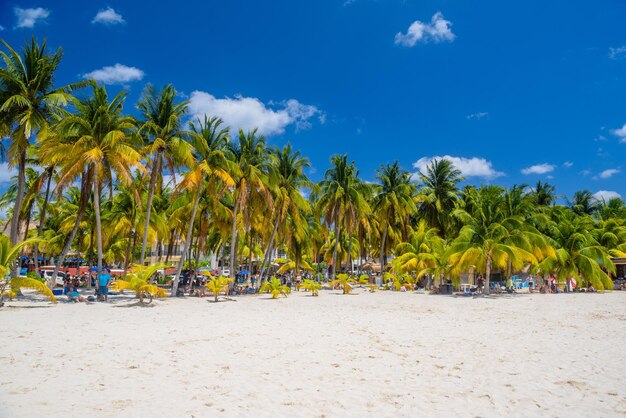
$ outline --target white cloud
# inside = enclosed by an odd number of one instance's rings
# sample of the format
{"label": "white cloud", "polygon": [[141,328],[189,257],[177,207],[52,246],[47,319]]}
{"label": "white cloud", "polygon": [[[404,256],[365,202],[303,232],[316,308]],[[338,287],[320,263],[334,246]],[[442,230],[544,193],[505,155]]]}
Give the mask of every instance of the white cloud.
{"label": "white cloud", "polygon": [[524,175],[535,174],[545,174],[554,171],[555,167],[554,165],[546,163],[542,163],[544,164],[539,164],[528,167],[521,170],[521,171]]}
{"label": "white cloud", "polygon": [[603,171],[593,178],[596,179],[598,178],[603,179],[607,179],[611,177],[616,174],[620,173],[620,170],[618,169],[608,169]]}
{"label": "white cloud", "polygon": [[395,44],[413,48],[417,42],[433,42],[437,43],[446,41],[451,42],[456,38],[451,29],[451,22],[444,19],[443,14],[437,11],[432,17],[430,23],[425,23],[417,20],[412,23],[408,29],[406,34],[398,32],[395,37]]}
{"label": "white cloud", "polygon": [[101,69],[95,70],[84,75],[84,78],[92,79],[107,84],[121,84],[133,81],[140,80],[144,77],[144,72],[136,67],[130,67],[118,63],[113,66],[106,66]]}
{"label": "white cloud", "polygon": [[99,10],[95,17],[93,18],[92,23],[101,23],[107,25],[123,24],[125,21],[121,14],[117,13],[113,8],[109,7],[106,9]]}
{"label": "white cloud", "polygon": [[487,112],[476,112],[478,113],[473,113],[466,116],[466,119],[469,120],[479,120],[484,118],[488,116],[490,114]]}
{"label": "white cloud", "polygon": [[626,45],[620,47],[614,48],[613,47],[609,48],[609,58],[614,60],[622,57],[626,57]]}
{"label": "white cloud", "polygon": [[30,8],[24,9],[19,7],[15,7],[14,12],[17,19],[16,27],[21,28],[32,28],[40,21],[45,21],[45,19],[49,17],[50,12],[46,9],[40,7],[36,8]]}
{"label": "white cloud", "polygon": [[563,163],[563,166],[567,168],[573,167],[574,163],[570,161],[567,161]]}
{"label": "white cloud", "polygon": [[[504,175],[504,173],[494,170],[491,162],[483,158],[476,157],[468,158],[445,155],[445,156],[422,157],[413,164],[413,167],[418,169],[422,173],[427,173],[427,166],[430,165],[433,160],[445,159],[450,161],[461,172],[464,177],[482,177],[488,179],[493,179]],[[418,179],[418,173],[413,173],[413,179]]]}
{"label": "white cloud", "polygon": [[1,24],[0,27],[0,31],[4,31],[5,29]]}
{"label": "white cloud", "polygon": [[620,194],[614,191],[601,190],[593,194],[593,196],[596,200],[601,201],[607,201],[607,203],[610,199],[617,198],[621,198]]}
{"label": "white cloud", "polygon": [[622,127],[622,128],[615,129],[610,132],[612,133],[620,138],[620,142],[626,142],[626,125],[625,123]]}
{"label": "white cloud", "polygon": [[267,135],[282,134],[287,126],[294,125],[297,130],[309,129],[311,125],[311,119],[316,116],[322,124],[326,121],[325,114],[315,106],[302,104],[298,100],[290,99],[280,103],[276,106],[271,102],[266,105],[257,98],[240,96],[217,98],[209,93],[201,91],[193,91],[189,100],[189,111],[193,118],[205,115],[216,116],[222,118],[224,122],[234,130],[242,129],[248,131],[257,128],[260,133]]}
{"label": "white cloud", "polygon": [[582,174],[583,176],[587,176],[592,173],[591,172],[591,171],[586,169],[584,170],[583,170],[579,173]]}
{"label": "white cloud", "polygon": [[13,177],[17,175],[18,174],[17,169],[16,167],[10,167],[8,163],[4,162],[5,163],[0,163],[0,184],[7,183],[11,181]]}

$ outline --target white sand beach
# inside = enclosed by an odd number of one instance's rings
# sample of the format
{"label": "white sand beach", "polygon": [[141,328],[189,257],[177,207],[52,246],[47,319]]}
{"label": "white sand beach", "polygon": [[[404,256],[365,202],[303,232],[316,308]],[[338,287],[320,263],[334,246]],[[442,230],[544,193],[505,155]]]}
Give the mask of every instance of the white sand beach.
{"label": "white sand beach", "polygon": [[357,288],[354,296],[326,290],[317,299],[302,292],[273,301],[267,295],[239,297],[235,302],[212,303],[206,299],[185,298],[156,301],[148,308],[132,306],[128,299],[88,305],[11,302],[0,310],[2,325],[0,332],[0,417],[59,417],[82,416],[109,417],[201,417],[205,416],[262,417],[533,416],[622,416],[626,415],[625,364],[623,350],[626,343],[626,291],[602,294],[518,295],[478,299],[392,292],[369,293]]}

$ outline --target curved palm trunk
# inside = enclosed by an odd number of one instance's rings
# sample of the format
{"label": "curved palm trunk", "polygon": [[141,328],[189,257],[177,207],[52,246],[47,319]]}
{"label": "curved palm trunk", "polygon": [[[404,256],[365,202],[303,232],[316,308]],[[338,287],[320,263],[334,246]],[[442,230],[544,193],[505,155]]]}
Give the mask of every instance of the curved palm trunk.
{"label": "curved palm trunk", "polygon": [[230,278],[233,279],[235,278],[235,264],[237,248],[236,242],[237,234],[236,222],[237,220],[237,214],[239,207],[239,203],[237,199],[233,211],[233,219],[231,237],[231,244],[230,267]]}
{"label": "curved palm trunk", "polygon": [[[39,224],[37,233],[37,237],[40,238],[42,234],[45,220],[45,215],[49,198],[49,194],[51,185],[51,181],[54,167],[52,166],[48,168],[48,175],[47,182],[46,191],[39,219]],[[39,244],[35,242],[34,249],[34,256],[35,270],[38,274],[39,270]]]}
{"label": "curved palm trunk", "polygon": [[260,274],[260,280],[257,281],[259,286],[263,277],[264,271],[267,267],[268,271],[269,269],[270,262],[269,258],[271,257],[271,252],[273,249],[273,244],[278,227],[279,223],[280,215],[278,212],[272,233],[266,249],[265,256],[261,267]]}
{"label": "curved palm trunk", "polygon": [[146,209],[146,217],[144,227],[142,243],[142,249],[140,259],[140,264],[144,265],[146,250],[149,229],[150,221],[151,208],[153,199],[157,176],[160,164],[160,152],[156,152],[154,157],[153,162],[148,193]]}
{"label": "curved palm trunk", "polygon": [[[18,185],[17,194],[13,210],[11,221],[10,241],[13,246],[18,242],[19,225],[19,221],[25,185],[25,168],[26,150],[20,152],[18,163]],[[12,263],[11,272],[12,277],[17,277],[17,263]]]}
{"label": "curved palm trunk", "polygon": [[488,294],[490,293],[490,289],[489,285],[490,281],[490,276],[492,264],[492,260],[490,255],[487,256],[486,265],[486,273],[484,289],[483,293]]}
{"label": "curved palm trunk", "polygon": [[384,266],[385,248],[387,235],[388,231],[388,227],[385,227],[383,234],[381,248],[380,256],[381,276],[383,275],[385,264]]}
{"label": "curved palm trunk", "polygon": [[340,223],[337,216],[337,219],[335,219],[335,242],[333,252],[333,273],[331,278],[334,279],[336,278],[337,266],[337,252],[338,248],[339,236],[341,229]]}
{"label": "curved palm trunk", "polygon": [[203,179],[200,179],[195,195],[194,202],[185,241],[185,246],[182,252],[180,261],[178,266],[177,271],[175,278],[173,282],[171,296],[176,297],[180,277],[187,253],[191,245],[192,236],[196,213],[200,198],[201,194],[201,190],[203,185]]}
{"label": "curved palm trunk", "polygon": [[249,233],[250,234],[249,247],[249,251],[248,270],[248,275],[251,276],[252,274],[253,258],[253,251],[252,247],[254,242],[253,239],[252,228]]}
{"label": "curved palm trunk", "polygon": [[95,216],[96,220],[96,230],[97,252],[97,273],[98,275],[102,273],[103,252],[102,241],[102,231],[100,211],[100,193],[98,171],[96,167],[94,170],[94,182],[93,186],[94,194],[93,199]]}
{"label": "curved palm trunk", "polygon": [[[60,267],[63,265],[65,258],[70,249],[74,239],[77,233],[86,208],[87,192],[86,194],[87,184],[87,179],[85,178],[86,174],[83,174],[81,181],[81,193],[79,206],[74,225],[69,235],[66,239],[64,246],[60,255],[55,264],[55,267],[52,276],[48,283],[49,288],[54,288]],[[88,287],[91,288],[91,279],[88,282]]]}

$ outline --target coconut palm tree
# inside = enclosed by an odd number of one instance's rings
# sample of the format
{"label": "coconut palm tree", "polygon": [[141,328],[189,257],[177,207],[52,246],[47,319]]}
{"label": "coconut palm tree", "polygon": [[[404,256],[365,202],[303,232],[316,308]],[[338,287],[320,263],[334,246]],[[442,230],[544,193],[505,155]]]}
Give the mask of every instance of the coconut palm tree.
{"label": "coconut palm tree", "polygon": [[148,83],[137,106],[142,115],[142,125],[139,132],[143,135],[148,156],[152,156],[147,200],[145,221],[143,231],[140,264],[144,264],[147,247],[148,235],[151,218],[152,204],[156,186],[162,182],[162,174],[166,168],[173,173],[180,164],[190,165],[193,161],[190,145],[184,140],[182,128],[184,116],[188,105],[188,101],[176,102],[176,91],[170,83],[159,92]]}
{"label": "coconut palm tree", "polygon": [[177,272],[172,287],[172,296],[176,296],[180,276],[187,253],[190,248],[198,205],[206,182],[219,182],[223,190],[229,187],[233,187],[235,183],[230,173],[233,169],[232,164],[226,157],[225,153],[229,138],[228,128],[223,126],[222,120],[215,117],[209,119],[206,115],[203,120],[198,119],[196,123],[189,123],[189,142],[193,148],[194,162],[188,169],[183,180],[180,185],[181,188],[186,188],[194,193],[191,215],[187,221],[188,225],[183,251],[179,262]]}
{"label": "coconut palm tree", "polygon": [[494,268],[505,269],[510,261],[515,266],[520,266],[526,263],[537,264],[537,259],[533,253],[523,227],[524,219],[516,216],[508,216],[504,210],[504,199],[500,188],[493,186],[469,191],[469,202],[465,209],[457,209],[452,213],[463,225],[458,236],[450,246],[450,261],[460,269],[475,268],[480,272],[485,274],[485,293],[489,293],[489,282],[491,273]]}
{"label": "coconut palm tree", "polygon": [[596,200],[591,192],[587,190],[582,190],[574,193],[572,200],[568,200],[568,204],[571,209],[578,215],[588,215],[590,216],[596,213],[601,208],[601,204]]}
{"label": "coconut palm tree", "polygon": [[426,219],[430,226],[437,229],[444,238],[452,237],[455,219],[450,215],[460,202],[459,196],[458,183],[464,180],[461,176],[461,171],[455,168],[452,162],[446,159],[435,159],[426,168],[426,172],[419,172],[419,178],[423,185],[416,199],[417,203],[419,218]]}
{"label": "coconut palm tree", "polygon": [[373,211],[379,219],[382,232],[381,250],[379,255],[381,268],[384,270],[385,265],[387,236],[390,228],[400,228],[406,231],[406,227],[409,223],[410,216],[417,210],[413,198],[415,188],[411,181],[411,177],[409,172],[401,169],[397,161],[390,165],[382,165],[377,172],[376,177],[380,183],[374,194]]}
{"label": "coconut palm tree", "polygon": [[272,299],[277,299],[281,295],[286,296],[291,292],[291,288],[287,286],[281,284],[280,279],[273,277],[266,281],[262,284],[259,290],[260,293],[269,293],[272,295]]}
{"label": "coconut palm tree", "polygon": [[95,215],[98,272],[102,272],[103,248],[101,213],[100,207],[103,184],[116,180],[124,184],[129,184],[132,180],[132,167],[144,168],[140,163],[141,155],[137,150],[133,137],[133,131],[136,126],[134,118],[122,114],[126,92],[122,91],[109,101],[106,89],[91,82],[93,93],[91,97],[75,101],[76,113],[65,117],[56,126],[64,142],[57,144],[56,155],[66,155],[61,163],[61,172],[60,185],[68,184],[82,173],[90,173],[83,179],[92,189],[92,198]]}
{"label": "coconut palm tree", "polygon": [[269,207],[271,203],[271,195],[268,185],[267,167],[268,168],[267,148],[264,136],[258,134],[257,128],[247,133],[239,129],[238,142],[229,144],[230,157],[234,164],[231,176],[236,182],[233,190],[234,198],[232,214],[231,253],[230,261],[231,271],[231,278],[235,278],[237,247],[237,224],[239,212],[243,214],[244,222],[249,228],[252,205],[248,201],[257,198],[264,198]]}
{"label": "coconut palm tree", "polygon": [[537,181],[535,186],[530,193],[533,203],[538,206],[543,207],[552,206],[556,201],[557,197],[555,193],[555,187],[546,182]]}
{"label": "coconut palm tree", "polygon": [[552,221],[548,233],[555,248],[555,253],[545,258],[537,267],[538,271],[544,274],[554,273],[560,282],[565,282],[571,277],[579,278],[582,286],[591,283],[597,290],[612,289],[612,283],[606,272],[615,273],[615,267],[605,247],[600,244],[594,235],[594,221],[588,216],[579,216],[565,208],[554,208],[551,217]]}
{"label": "coconut palm tree", "polygon": [[[340,238],[342,225],[346,227],[348,234],[356,226],[361,215],[369,211],[370,207],[364,196],[366,192],[364,184],[358,177],[359,173],[353,161],[349,163],[347,155],[336,155],[330,158],[332,166],[326,172],[324,178],[320,183],[321,195],[317,201],[318,209],[323,215],[324,221],[327,227],[334,226],[334,237]],[[337,257],[337,250],[340,239],[335,239],[334,244],[332,262],[332,277],[335,277],[341,264]]]}
{"label": "coconut palm tree", "polygon": [[[288,217],[291,224],[290,232],[294,232],[307,223],[305,217],[311,210],[309,203],[301,193],[314,188],[313,184],[304,173],[304,169],[310,167],[308,159],[301,156],[300,151],[294,151],[290,143],[281,148],[276,147],[271,149],[268,182],[271,186],[274,206],[274,217],[273,228],[268,241],[264,259],[261,268],[261,275],[269,264],[276,234],[279,227],[285,225]],[[295,237],[301,238],[301,234],[289,234]]]}
{"label": "coconut palm tree", "polygon": [[38,138],[46,136],[52,113],[57,112],[71,100],[71,90],[83,86],[84,82],[75,83],[56,88],[53,86],[54,76],[62,57],[61,48],[51,55],[47,50],[47,45],[45,40],[39,45],[34,38],[22,50],[23,57],[6,43],[1,41],[7,51],[0,51],[0,55],[4,64],[0,69],[0,84],[2,88],[2,104],[0,108],[0,119],[5,130],[10,130],[11,144],[8,151],[9,161],[18,167],[17,195],[14,205],[11,221],[10,239],[14,245],[18,239],[18,224],[22,203],[26,178],[26,159],[32,135],[36,134]]}
{"label": "coconut palm tree", "polygon": [[158,263],[150,266],[134,265],[131,269],[126,279],[125,280],[119,279],[115,281],[112,287],[116,291],[130,290],[135,292],[141,304],[151,304],[153,297],[166,297],[166,292],[161,288],[149,282],[155,274],[161,269],[166,267],[164,264]]}

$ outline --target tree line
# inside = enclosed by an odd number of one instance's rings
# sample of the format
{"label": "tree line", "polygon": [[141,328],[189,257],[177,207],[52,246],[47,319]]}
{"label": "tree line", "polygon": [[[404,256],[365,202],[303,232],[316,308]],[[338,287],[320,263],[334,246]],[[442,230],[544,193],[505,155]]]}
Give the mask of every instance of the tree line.
{"label": "tree line", "polygon": [[0,134],[9,140],[2,143],[2,157],[18,169],[15,180],[0,199],[0,207],[8,210],[11,245],[32,237],[35,268],[42,254],[55,257],[55,277],[71,251],[90,258],[101,272],[104,264],[145,264],[151,247],[156,246],[158,260],[168,263],[173,244],[183,242],[173,294],[185,263],[198,265],[200,254],[228,254],[232,278],[243,261],[251,272],[254,257],[261,260],[260,272],[267,272],[275,249],[285,250],[287,267],[296,273],[326,262],[332,277],[345,265],[349,271],[355,260],[377,260],[383,270],[416,278],[457,280],[462,272],[473,271],[488,278],[496,268],[508,275],[528,267],[538,274],[554,274],[560,281],[573,276],[600,289],[611,287],[609,274],[616,274],[611,257],[626,257],[626,206],[620,198],[600,202],[588,191],[576,192],[566,205],[558,204],[554,186],[539,181],[535,186],[517,185],[507,189],[495,185],[459,187],[464,178],[448,159],[434,160],[416,180],[396,162],[379,166],[374,184],[362,180],[355,163],[346,155],[334,155],[320,183],[307,178],[308,159],[290,145],[271,147],[257,130],[232,132],[216,115],[192,120],[187,113],[188,102],[179,99],[172,84],[159,89],[147,84],[136,107],[137,118],[126,113],[126,91],[110,97],[106,88],[91,79],[56,87],[54,77],[62,57],[61,49],[51,52],[33,38],[19,53],[5,42],[0,73]]}

